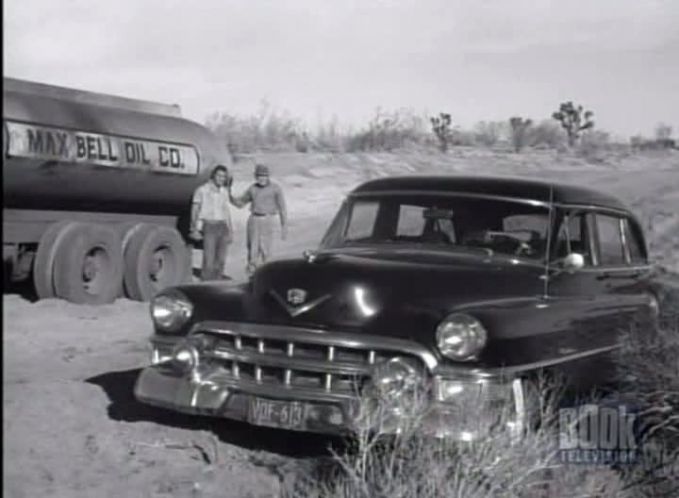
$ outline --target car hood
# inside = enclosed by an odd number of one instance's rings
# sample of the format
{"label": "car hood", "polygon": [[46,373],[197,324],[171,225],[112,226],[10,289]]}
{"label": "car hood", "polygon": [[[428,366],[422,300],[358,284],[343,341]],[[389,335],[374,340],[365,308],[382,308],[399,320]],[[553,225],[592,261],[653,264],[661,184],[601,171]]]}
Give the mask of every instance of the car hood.
{"label": "car hood", "polygon": [[259,269],[255,274],[248,291],[251,311],[258,310],[252,319],[326,328],[360,329],[387,327],[393,329],[395,324],[422,324],[422,320],[436,324],[446,314],[474,302],[508,298],[535,296],[541,292],[541,266],[504,258],[430,251],[399,249],[387,250],[355,249],[320,253],[313,259],[291,259],[272,262]]}

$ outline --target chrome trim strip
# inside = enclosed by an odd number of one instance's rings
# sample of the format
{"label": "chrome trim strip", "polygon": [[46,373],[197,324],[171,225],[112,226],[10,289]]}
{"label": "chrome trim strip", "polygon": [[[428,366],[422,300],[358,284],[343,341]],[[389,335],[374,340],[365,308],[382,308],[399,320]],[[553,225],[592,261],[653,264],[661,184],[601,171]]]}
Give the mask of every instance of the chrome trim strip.
{"label": "chrome trim strip", "polygon": [[312,372],[324,373],[328,372],[345,375],[366,375],[370,373],[369,365],[363,366],[354,363],[307,359],[303,358],[292,358],[281,355],[278,356],[255,353],[251,354],[246,352],[240,353],[222,349],[218,349],[213,351],[202,351],[201,356],[208,358],[231,361],[235,361],[241,363],[251,363],[266,367],[297,370]]}
{"label": "chrome trim strip", "polygon": [[378,336],[290,326],[283,325],[221,321],[205,321],[194,324],[188,336],[203,332],[236,336],[242,336],[292,342],[304,342],[318,345],[333,346],[350,349],[395,351],[415,356],[421,359],[429,370],[433,370],[438,364],[438,360],[430,350],[414,341],[384,336]]}
{"label": "chrome trim strip", "polygon": [[519,365],[500,367],[483,368],[473,367],[467,368],[455,366],[443,366],[435,371],[435,375],[446,377],[450,376],[454,378],[458,376],[478,378],[489,377],[500,377],[507,376],[556,365],[614,351],[622,347],[622,345],[618,344],[616,345],[608,346],[580,352],[569,355]]}
{"label": "chrome trim strip", "polygon": [[616,266],[608,266],[600,265],[596,267],[588,266],[590,267],[585,267],[577,271],[577,273],[585,272],[586,273],[597,273],[622,272],[647,271],[651,271],[653,268],[653,264],[647,264],[631,265],[626,266],[614,265]]}
{"label": "chrome trim strip", "polygon": [[542,207],[549,208],[549,202],[532,199],[521,198],[509,196],[455,191],[419,190],[414,189],[412,190],[391,190],[369,191],[357,192],[349,194],[349,197],[356,198],[371,197],[412,195],[423,196],[437,196],[471,198],[519,203],[526,204],[537,207]]}
{"label": "chrome trim strip", "polygon": [[[531,205],[537,207],[543,207],[548,208],[550,205],[549,201],[504,195],[488,194],[473,192],[448,191],[410,189],[402,189],[400,190],[383,190],[355,192],[350,193],[348,197],[353,198],[406,195],[440,196],[473,198],[521,203]],[[559,209],[576,209],[588,211],[595,211],[627,216],[632,215],[631,211],[624,209],[602,205],[569,203],[555,202],[553,206]]]}

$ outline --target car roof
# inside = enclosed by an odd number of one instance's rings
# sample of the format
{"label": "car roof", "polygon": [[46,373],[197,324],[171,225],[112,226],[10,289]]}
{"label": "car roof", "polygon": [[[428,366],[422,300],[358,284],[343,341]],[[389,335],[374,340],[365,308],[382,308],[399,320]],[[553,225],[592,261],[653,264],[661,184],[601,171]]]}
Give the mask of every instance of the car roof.
{"label": "car roof", "polygon": [[[552,194],[555,204],[595,206],[629,212],[628,208],[618,199],[613,196],[589,188],[561,183],[532,180],[523,178],[495,176],[400,176],[376,179],[363,183],[353,190],[352,194],[382,193],[395,191],[402,192],[423,192],[481,194],[536,201],[548,203]],[[553,188],[553,194],[549,192]]]}

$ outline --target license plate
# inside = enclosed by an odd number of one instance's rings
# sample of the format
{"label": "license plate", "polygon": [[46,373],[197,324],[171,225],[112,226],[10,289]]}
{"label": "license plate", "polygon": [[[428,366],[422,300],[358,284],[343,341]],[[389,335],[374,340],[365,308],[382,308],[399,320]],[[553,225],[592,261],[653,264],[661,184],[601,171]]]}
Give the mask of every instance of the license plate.
{"label": "license plate", "polygon": [[248,419],[250,423],[257,425],[290,429],[300,429],[304,428],[306,417],[306,404],[295,401],[285,401],[271,400],[254,397],[251,397],[249,405]]}

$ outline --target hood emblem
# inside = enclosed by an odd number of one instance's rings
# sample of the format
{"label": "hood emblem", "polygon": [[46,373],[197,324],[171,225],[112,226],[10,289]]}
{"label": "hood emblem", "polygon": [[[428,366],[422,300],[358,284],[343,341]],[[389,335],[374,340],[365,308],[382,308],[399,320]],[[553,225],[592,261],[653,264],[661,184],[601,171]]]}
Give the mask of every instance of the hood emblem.
{"label": "hood emblem", "polygon": [[287,289],[286,299],[285,299],[273,289],[269,291],[270,295],[284,308],[291,317],[295,317],[311,310],[326,301],[332,297],[329,293],[307,302],[307,291],[297,288]]}
{"label": "hood emblem", "polygon": [[292,288],[287,290],[287,301],[290,305],[297,306],[301,305],[306,301],[307,293],[305,290],[297,288]]}

